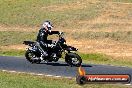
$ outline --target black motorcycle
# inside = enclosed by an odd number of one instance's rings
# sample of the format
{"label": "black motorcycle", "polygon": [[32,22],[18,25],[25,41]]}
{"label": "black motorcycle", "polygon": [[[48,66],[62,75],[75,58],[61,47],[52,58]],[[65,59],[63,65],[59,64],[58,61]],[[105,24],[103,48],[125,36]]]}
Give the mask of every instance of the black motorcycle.
{"label": "black motorcycle", "polygon": [[[27,50],[25,54],[26,59],[30,62],[33,63],[41,63],[39,62],[44,61],[48,63],[49,62],[56,62],[60,59],[58,58],[62,58],[64,57],[66,63],[71,66],[80,66],[82,62],[82,60],[80,56],[76,53],[75,52],[75,51],[79,50],[71,46],[66,45],[66,41],[64,37],[64,33],[62,31],[59,35],[59,37],[58,41],[53,41],[55,42],[51,44],[53,45],[52,49],[51,47],[46,49],[46,51],[48,54],[48,56],[43,56],[43,50],[40,46],[38,42],[29,41],[25,41],[22,43],[29,46],[29,48],[27,48]],[[47,40],[52,42],[54,42],[51,40]]]}

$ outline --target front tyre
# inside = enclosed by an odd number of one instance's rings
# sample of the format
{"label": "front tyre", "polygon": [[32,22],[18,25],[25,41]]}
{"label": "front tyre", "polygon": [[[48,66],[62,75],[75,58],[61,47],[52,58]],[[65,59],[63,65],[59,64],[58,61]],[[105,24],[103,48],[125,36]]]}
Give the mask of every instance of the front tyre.
{"label": "front tyre", "polygon": [[42,61],[40,60],[39,60],[33,52],[29,50],[27,50],[25,54],[26,59],[31,63],[36,63],[38,64]]}
{"label": "front tyre", "polygon": [[65,60],[69,65],[74,66],[78,66],[76,67],[81,66],[82,60],[80,56],[78,54],[74,53],[68,53],[65,58]]}

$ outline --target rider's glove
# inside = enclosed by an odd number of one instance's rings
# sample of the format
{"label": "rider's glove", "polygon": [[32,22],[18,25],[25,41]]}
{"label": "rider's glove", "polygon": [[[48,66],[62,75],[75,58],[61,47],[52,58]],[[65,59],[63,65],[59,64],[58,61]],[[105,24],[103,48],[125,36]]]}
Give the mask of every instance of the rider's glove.
{"label": "rider's glove", "polygon": [[59,32],[58,35],[61,35],[62,33],[63,32]]}
{"label": "rider's glove", "polygon": [[52,44],[56,45],[57,41],[52,41]]}

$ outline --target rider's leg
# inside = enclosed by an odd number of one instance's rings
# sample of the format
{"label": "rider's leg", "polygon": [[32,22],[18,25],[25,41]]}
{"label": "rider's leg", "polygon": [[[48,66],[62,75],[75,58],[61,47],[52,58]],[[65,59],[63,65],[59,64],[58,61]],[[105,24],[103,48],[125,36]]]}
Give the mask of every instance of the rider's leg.
{"label": "rider's leg", "polygon": [[48,56],[48,54],[46,50],[47,48],[46,43],[40,42],[39,42],[38,46],[41,51],[43,56]]}

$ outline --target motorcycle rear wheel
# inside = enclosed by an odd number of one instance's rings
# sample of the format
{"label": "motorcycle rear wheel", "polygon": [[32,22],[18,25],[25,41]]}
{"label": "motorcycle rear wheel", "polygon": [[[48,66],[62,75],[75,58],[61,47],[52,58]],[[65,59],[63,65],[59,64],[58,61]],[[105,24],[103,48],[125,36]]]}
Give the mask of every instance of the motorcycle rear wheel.
{"label": "motorcycle rear wheel", "polygon": [[37,59],[34,58],[37,58],[35,54],[31,51],[27,50],[25,54],[26,59],[31,63],[33,64],[34,63],[38,64],[42,61],[41,60]]}

